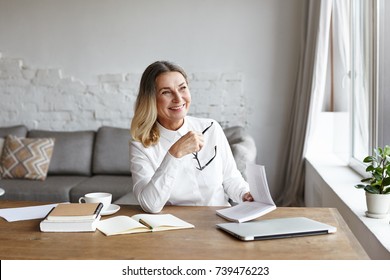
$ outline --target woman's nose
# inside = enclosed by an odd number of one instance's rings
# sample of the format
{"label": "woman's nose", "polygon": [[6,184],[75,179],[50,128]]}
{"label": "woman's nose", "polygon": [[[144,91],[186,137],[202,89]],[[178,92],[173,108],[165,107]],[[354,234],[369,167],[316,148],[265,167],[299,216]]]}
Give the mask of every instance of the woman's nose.
{"label": "woman's nose", "polygon": [[182,97],[179,91],[177,90],[176,89],[173,93],[173,101],[176,102],[180,102],[182,98]]}

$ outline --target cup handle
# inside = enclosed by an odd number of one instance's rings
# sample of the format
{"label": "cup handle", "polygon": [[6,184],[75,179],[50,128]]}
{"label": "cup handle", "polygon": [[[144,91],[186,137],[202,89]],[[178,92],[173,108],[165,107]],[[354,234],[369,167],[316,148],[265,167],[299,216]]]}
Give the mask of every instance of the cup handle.
{"label": "cup handle", "polygon": [[80,197],[79,199],[79,203],[86,203],[85,198],[84,197]]}

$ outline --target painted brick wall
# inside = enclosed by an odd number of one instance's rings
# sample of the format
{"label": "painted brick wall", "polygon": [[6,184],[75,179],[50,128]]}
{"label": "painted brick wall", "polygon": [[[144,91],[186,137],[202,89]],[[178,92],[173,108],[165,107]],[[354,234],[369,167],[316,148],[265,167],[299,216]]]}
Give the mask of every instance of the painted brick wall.
{"label": "painted brick wall", "polygon": [[[126,128],[130,126],[141,73],[102,74],[97,77],[97,84],[89,85],[71,77],[64,77],[60,69],[36,69],[24,64],[22,60],[3,56],[0,52],[0,126],[8,126],[18,124],[24,124],[31,129],[66,130],[64,131],[90,129],[96,129],[103,125],[107,125]],[[188,73],[192,98],[190,114],[196,116],[213,118],[220,122],[223,127],[238,125],[246,127],[248,123],[247,114],[248,110],[243,89],[244,76],[240,73]]]}

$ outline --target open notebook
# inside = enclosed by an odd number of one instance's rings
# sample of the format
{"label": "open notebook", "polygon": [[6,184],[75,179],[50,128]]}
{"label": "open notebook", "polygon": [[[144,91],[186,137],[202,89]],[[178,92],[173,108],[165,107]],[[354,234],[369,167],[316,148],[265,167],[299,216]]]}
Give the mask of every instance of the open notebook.
{"label": "open notebook", "polygon": [[303,217],[294,217],[292,218],[285,218],[271,219],[251,222],[243,223],[227,223],[217,224],[217,228],[225,231],[237,238],[246,241],[259,240],[283,238],[312,235],[334,233],[337,229],[334,227],[320,222]]}

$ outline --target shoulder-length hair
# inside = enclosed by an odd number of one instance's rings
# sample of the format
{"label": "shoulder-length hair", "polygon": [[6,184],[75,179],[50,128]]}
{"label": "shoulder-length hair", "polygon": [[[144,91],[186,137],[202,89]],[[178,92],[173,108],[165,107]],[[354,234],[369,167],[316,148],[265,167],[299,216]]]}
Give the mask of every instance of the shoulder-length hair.
{"label": "shoulder-length hair", "polygon": [[187,75],[181,67],[173,63],[166,61],[156,61],[147,67],[142,75],[140,83],[139,90],[135,105],[134,116],[131,123],[131,135],[133,139],[142,143],[144,147],[148,147],[157,143],[160,137],[160,133],[157,124],[157,114],[156,91],[156,78],[161,74],[168,72],[178,72],[182,74],[188,84]]}

